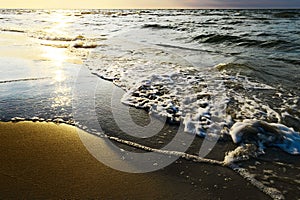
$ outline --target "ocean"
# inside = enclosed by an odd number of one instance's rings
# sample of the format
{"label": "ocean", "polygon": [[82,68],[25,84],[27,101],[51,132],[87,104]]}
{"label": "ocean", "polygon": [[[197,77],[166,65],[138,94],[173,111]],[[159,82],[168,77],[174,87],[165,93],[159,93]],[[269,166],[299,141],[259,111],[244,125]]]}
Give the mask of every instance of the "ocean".
{"label": "ocean", "polygon": [[[45,10],[1,9],[0,14],[0,53],[0,121],[45,121],[75,125],[93,134],[110,139],[129,151],[156,151],[162,154],[175,155],[198,161],[203,162],[228,166],[264,192],[274,199],[300,199],[300,165],[299,161],[300,143],[300,10],[185,10]],[[147,171],[156,170],[159,163],[153,163]],[[209,140],[207,148],[201,148]],[[199,159],[207,156],[207,160]]]}

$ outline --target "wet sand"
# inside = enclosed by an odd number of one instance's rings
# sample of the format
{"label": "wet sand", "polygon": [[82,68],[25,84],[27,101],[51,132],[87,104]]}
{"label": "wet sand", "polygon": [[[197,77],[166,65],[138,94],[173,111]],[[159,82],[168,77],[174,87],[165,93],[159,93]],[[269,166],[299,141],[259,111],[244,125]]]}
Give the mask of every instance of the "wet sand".
{"label": "wet sand", "polygon": [[[266,196],[229,169],[221,167],[196,163],[180,159],[171,165],[158,171],[144,174],[130,174],[114,170],[104,165],[94,158],[86,149],[79,138],[77,131],[81,131],[74,127],[67,125],[42,122],[20,122],[16,123],[8,122],[0,122],[0,138],[1,136],[0,155],[1,164],[0,168],[0,199],[35,199],[39,198],[64,199],[143,199],[246,199],[269,199]],[[106,149],[109,154],[110,149]]]}

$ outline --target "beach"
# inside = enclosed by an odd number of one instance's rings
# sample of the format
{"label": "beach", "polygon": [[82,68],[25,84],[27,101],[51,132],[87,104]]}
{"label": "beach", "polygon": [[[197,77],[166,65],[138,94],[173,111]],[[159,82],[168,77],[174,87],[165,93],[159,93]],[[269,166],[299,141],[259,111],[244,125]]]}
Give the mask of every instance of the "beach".
{"label": "beach", "polygon": [[300,196],[300,149],[299,46],[299,10],[175,10],[61,10],[1,9],[0,44],[0,177],[0,199],[9,199],[293,199],[298,200]]}
{"label": "beach", "polygon": [[[197,199],[221,199],[226,195],[231,197],[231,199],[268,199],[268,197],[249,184],[232,171],[228,169],[206,165],[198,166],[198,164],[180,160],[181,164],[174,164],[156,172],[141,174],[131,174],[111,169],[98,161],[86,150],[79,137],[77,131],[83,131],[69,125],[41,122],[23,122],[13,123],[9,122],[5,123],[0,123],[1,151],[0,157],[1,163],[1,168],[0,199],[7,199],[86,199]],[[180,174],[181,170],[186,174]],[[111,149],[107,149],[108,154]],[[190,172],[186,172],[187,168]]]}

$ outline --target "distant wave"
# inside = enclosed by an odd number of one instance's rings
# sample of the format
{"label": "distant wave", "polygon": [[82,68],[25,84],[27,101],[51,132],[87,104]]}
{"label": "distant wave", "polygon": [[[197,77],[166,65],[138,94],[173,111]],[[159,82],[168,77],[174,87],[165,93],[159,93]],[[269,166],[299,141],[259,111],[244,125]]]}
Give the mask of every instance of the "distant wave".
{"label": "distant wave", "polygon": [[146,28],[161,29],[172,29],[176,28],[168,25],[153,24],[146,24],[142,26],[142,28]]}
{"label": "distant wave", "polygon": [[254,46],[262,48],[273,48],[275,47],[279,49],[281,48],[288,47],[289,43],[288,41],[282,40],[271,40],[267,41],[263,40],[258,40],[250,39],[240,36],[229,35],[209,34],[206,35],[204,34],[197,36],[193,38],[193,41],[198,41],[202,43],[220,44],[223,43],[229,44],[233,44],[237,46],[242,46],[249,47]]}
{"label": "distant wave", "polygon": [[50,46],[58,48],[67,48],[71,47],[76,48],[95,48],[99,45],[95,42],[95,39],[89,38],[84,37],[86,36],[79,35],[71,37],[72,36],[63,36],[41,32],[39,32],[32,34],[31,37],[35,38],[46,41],[40,44],[46,46]]}
{"label": "distant wave", "polygon": [[0,29],[0,31],[9,32],[21,33],[25,33],[27,31],[16,29],[7,29],[3,28],[5,29]]}
{"label": "distant wave", "polygon": [[41,80],[45,79],[49,79],[52,77],[42,77],[40,78],[31,78],[17,79],[10,80],[0,81],[0,84],[6,83],[17,82],[30,81]]}
{"label": "distant wave", "polygon": [[62,41],[67,42],[73,41],[86,40],[87,38],[83,37],[85,36],[79,35],[75,37],[67,37],[65,36],[53,35],[41,32],[38,32],[34,34],[33,33],[32,37],[44,40],[58,41]]}
{"label": "distant wave", "polygon": [[91,42],[86,42],[81,41],[77,42],[67,43],[51,44],[43,43],[41,45],[54,47],[59,48],[67,48],[71,47],[76,48],[85,48],[87,49],[92,48],[96,48],[98,46],[97,43]]}
{"label": "distant wave", "polygon": [[282,12],[274,13],[274,15],[272,16],[279,18],[295,18],[300,16],[300,13],[299,12],[289,11],[286,11]]}

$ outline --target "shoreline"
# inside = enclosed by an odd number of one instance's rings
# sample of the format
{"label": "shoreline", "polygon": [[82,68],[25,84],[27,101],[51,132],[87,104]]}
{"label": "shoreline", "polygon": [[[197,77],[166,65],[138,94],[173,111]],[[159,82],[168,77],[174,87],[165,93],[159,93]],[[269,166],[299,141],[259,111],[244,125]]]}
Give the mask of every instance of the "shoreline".
{"label": "shoreline", "polygon": [[235,173],[227,168],[191,162],[181,159],[167,167],[158,171],[144,174],[130,174],[114,170],[104,165],[95,159],[85,148],[81,142],[77,133],[78,129],[69,125],[43,122],[0,122],[1,147],[1,171],[0,198],[53,198],[58,199],[62,198],[67,199],[97,198],[114,199],[118,198],[137,199],[143,198],[146,199],[194,199],[196,198],[207,199],[232,197],[232,199],[242,198],[250,199],[254,199],[258,197],[261,199],[268,199],[268,197]]}
{"label": "shoreline", "polygon": [[[134,13],[94,12],[86,13],[47,11],[35,12],[18,10],[3,12],[3,27],[0,31],[1,70],[5,73],[0,74],[1,106],[0,135],[2,140],[0,146],[0,199],[184,199],[298,199],[300,195],[300,156],[288,153],[300,151],[299,129],[300,103],[297,80],[298,69],[294,67],[300,62],[291,52],[297,49],[297,28],[292,26],[288,30],[283,27],[293,24],[300,14],[279,12],[240,12],[236,15],[230,11],[208,13],[202,12],[156,12]],[[142,138],[134,136],[139,133],[134,125],[145,127],[152,121],[147,108],[152,105],[158,106],[157,112],[178,118],[178,111],[190,112],[191,132],[200,124],[202,128],[212,127],[211,118],[222,110],[222,103],[229,112],[221,117],[229,131],[235,121],[246,127],[256,124],[243,119],[263,120],[277,127],[287,126],[280,139],[279,146],[267,141],[267,148],[258,157],[248,148],[242,148],[233,142],[231,135],[224,133],[224,138],[219,140],[204,159],[198,156],[205,140],[201,137],[194,137],[190,145],[187,139],[188,135],[177,124],[167,123],[157,117],[157,124],[146,129],[151,133],[158,133],[150,137]],[[109,168],[96,158],[95,150],[122,170],[139,168],[144,172],[145,166],[158,166],[161,170],[139,174],[131,174]],[[182,156],[163,169],[161,160],[150,159],[144,154],[149,152],[163,154],[173,158],[174,154]],[[126,85],[134,91],[134,95],[116,107],[114,103],[120,103]],[[142,154],[146,161],[156,161],[146,165],[139,158],[135,158],[126,151]],[[164,148],[173,141],[177,142],[179,148]],[[253,140],[251,130],[241,141]],[[258,122],[259,128],[274,129],[267,124]],[[84,142],[84,137],[95,143],[91,147]],[[225,162],[227,157],[236,159],[242,159],[236,162]],[[108,146],[111,141],[121,153]],[[265,139],[274,138],[267,131]],[[180,99],[192,100],[183,105]],[[268,24],[274,28],[265,33]],[[247,26],[253,26],[254,30],[248,30]],[[140,87],[146,83],[152,87]],[[216,72],[209,71],[212,66]]]}

